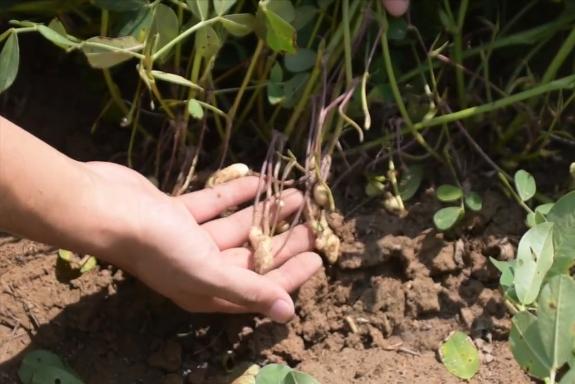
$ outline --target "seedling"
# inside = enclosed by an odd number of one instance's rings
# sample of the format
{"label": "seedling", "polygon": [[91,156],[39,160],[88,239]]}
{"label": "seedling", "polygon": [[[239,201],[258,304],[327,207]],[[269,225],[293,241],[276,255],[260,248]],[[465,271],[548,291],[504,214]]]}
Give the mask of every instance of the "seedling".
{"label": "seedling", "polygon": [[294,383],[303,384],[319,384],[319,382],[307,374],[293,369],[285,365],[271,364],[260,369],[260,370],[256,377],[255,384],[290,384]]}
{"label": "seedling", "polygon": [[466,193],[462,188],[454,185],[445,184],[438,187],[436,194],[437,197],[441,202],[450,203],[460,202],[458,206],[443,207],[435,213],[433,220],[437,228],[441,231],[446,231],[454,227],[464,216],[467,208],[468,209],[474,212],[479,212],[482,208],[482,198],[475,192],[471,191]]}
{"label": "seedling", "polygon": [[86,273],[87,273],[94,269],[97,265],[97,260],[94,256],[86,255],[79,255],[67,250],[59,249],[58,252],[58,258],[56,262],[56,273],[59,279],[67,281],[75,279]]}
{"label": "seedling", "polygon": [[409,201],[417,192],[423,180],[423,168],[419,165],[414,165],[407,167],[397,172],[392,161],[390,161],[387,175],[368,175],[368,180],[365,189],[366,195],[371,198],[376,197],[383,197],[383,205],[388,212],[402,215],[405,211],[405,202]]}

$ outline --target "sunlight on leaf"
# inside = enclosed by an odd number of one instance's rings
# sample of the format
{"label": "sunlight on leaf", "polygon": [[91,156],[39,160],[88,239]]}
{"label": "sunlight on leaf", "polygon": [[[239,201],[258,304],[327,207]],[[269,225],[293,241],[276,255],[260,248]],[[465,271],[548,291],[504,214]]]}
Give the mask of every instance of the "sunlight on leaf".
{"label": "sunlight on leaf", "polygon": [[536,185],[535,180],[533,176],[524,170],[520,170],[515,173],[514,180],[516,189],[522,201],[526,201],[530,200],[534,196],[536,192]]}
{"label": "sunlight on leaf", "polygon": [[449,372],[459,378],[467,380],[471,379],[478,371],[480,366],[479,354],[470,337],[460,331],[456,331],[451,334],[442,344],[439,350],[440,357],[443,363]]}
{"label": "sunlight on leaf", "polygon": [[552,235],[553,227],[553,223],[542,223],[532,228],[524,234],[519,243],[517,251],[517,258],[515,270],[514,283],[519,301],[525,305],[530,304],[537,299],[543,281],[553,262],[553,239]]}
{"label": "sunlight on leaf", "polygon": [[437,228],[441,231],[445,231],[453,227],[459,220],[463,216],[464,212],[461,207],[447,207],[441,209],[434,214],[433,221]]}

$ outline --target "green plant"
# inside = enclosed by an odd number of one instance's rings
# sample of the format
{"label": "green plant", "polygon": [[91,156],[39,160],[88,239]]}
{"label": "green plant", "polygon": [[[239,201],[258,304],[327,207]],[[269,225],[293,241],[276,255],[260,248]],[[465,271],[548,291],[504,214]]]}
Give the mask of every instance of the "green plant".
{"label": "green plant", "polygon": [[274,364],[270,364],[261,368],[256,378],[255,384],[306,384],[319,384],[319,382],[312,377],[302,372],[296,371],[285,365]]}
{"label": "green plant", "polygon": [[34,350],[25,355],[21,363],[18,373],[19,378],[23,384],[52,384],[56,383],[63,384],[82,384],[84,383],[70,367],[62,361],[59,356],[49,351],[43,350]]}
{"label": "green plant", "polygon": [[302,372],[293,369],[286,365],[278,364],[269,364],[260,368],[257,364],[252,364],[238,377],[230,384],[319,384],[319,382],[312,377]]}
{"label": "green plant", "polygon": [[474,212],[479,212],[482,208],[482,200],[479,194],[472,191],[464,192],[462,188],[454,185],[445,184],[439,186],[436,191],[436,198],[442,202],[449,203],[459,202],[458,206],[443,207],[435,213],[433,219],[436,227],[441,231],[445,231],[454,227],[464,216],[467,208],[468,209]]}
{"label": "green plant", "polygon": [[[571,383],[574,375],[575,357],[573,350],[575,339],[575,306],[571,303],[575,293],[575,281],[570,274],[570,270],[575,264],[574,250],[575,242],[575,191],[562,196],[555,204],[547,204],[545,208],[533,211],[525,203],[536,194],[536,185],[532,176],[524,171],[518,171],[515,176],[516,191],[512,191],[531,217],[531,228],[523,235],[518,246],[516,260],[505,262],[492,259],[493,264],[501,271],[500,284],[508,304],[514,313],[510,338],[512,352],[519,364],[532,376],[543,380],[547,383]],[[562,379],[558,377],[559,372],[564,372]]]}

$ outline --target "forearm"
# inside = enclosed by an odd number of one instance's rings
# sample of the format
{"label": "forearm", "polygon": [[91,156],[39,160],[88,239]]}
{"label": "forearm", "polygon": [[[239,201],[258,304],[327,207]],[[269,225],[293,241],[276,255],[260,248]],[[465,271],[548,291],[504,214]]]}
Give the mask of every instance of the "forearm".
{"label": "forearm", "polygon": [[94,196],[94,179],[83,163],[78,162],[66,156],[0,116],[0,229],[38,241],[83,252],[98,252],[98,244],[108,238],[112,225],[105,227],[105,208],[100,206],[106,204]]}

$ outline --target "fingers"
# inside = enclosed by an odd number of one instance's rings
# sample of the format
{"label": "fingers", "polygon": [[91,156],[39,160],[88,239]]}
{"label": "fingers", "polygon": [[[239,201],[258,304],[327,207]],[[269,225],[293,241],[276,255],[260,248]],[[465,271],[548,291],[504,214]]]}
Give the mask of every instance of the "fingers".
{"label": "fingers", "polygon": [[287,292],[280,284],[265,276],[259,275],[252,271],[246,269],[233,266],[223,266],[215,263],[210,266],[205,266],[203,274],[209,276],[211,284],[204,292],[205,295],[220,298],[245,308],[250,312],[262,313],[277,322],[284,323],[290,320],[294,315],[294,305],[292,300]]}
{"label": "fingers", "polygon": [[[292,229],[273,238],[273,248],[274,262],[272,268],[277,268],[291,258],[301,253],[313,249],[314,245],[314,238],[313,233],[307,225],[298,225]],[[221,253],[224,263],[248,269],[253,269],[252,251],[246,248],[230,248]]]}
{"label": "fingers", "polygon": [[[211,221],[202,225],[202,228],[208,232],[218,246],[222,250],[234,247],[239,247],[247,241],[253,218],[254,207],[252,206],[235,213],[231,216]],[[298,191],[294,189],[288,189],[282,193],[281,198],[283,205],[278,216],[280,220],[284,219],[297,211],[303,203],[303,195]],[[272,208],[272,213],[276,208]]]}
{"label": "fingers", "polygon": [[318,254],[311,252],[304,252],[290,259],[279,268],[273,270],[267,273],[266,276],[276,282],[288,292],[292,292],[298,288],[315,274],[322,267],[322,259]]}
{"label": "fingers", "polygon": [[386,9],[391,15],[395,17],[399,17],[406,13],[408,8],[409,8],[409,0],[383,0],[383,3]]}
{"label": "fingers", "polygon": [[216,217],[228,208],[244,203],[254,198],[256,194],[259,180],[257,177],[251,176],[237,179],[224,184],[180,196],[177,199],[182,201],[197,222],[202,223]]}
{"label": "fingers", "polygon": [[[221,298],[209,296],[192,294],[193,295],[183,295],[179,298],[175,298],[174,302],[183,308],[191,312],[247,313],[256,312],[270,316],[274,321],[285,322],[293,317],[293,304],[289,311],[281,313],[267,304],[262,305],[261,302],[256,301],[252,298],[242,299],[243,304],[237,304]],[[283,266],[268,273],[267,275],[258,277],[267,285],[270,281],[279,286],[286,292],[292,292],[298,288],[311,277],[321,268],[322,262],[321,258],[317,254],[310,252],[306,252],[300,254],[286,262]],[[256,292],[256,297],[267,298],[264,296],[257,296],[261,294]],[[251,295],[246,291],[245,296]],[[273,298],[268,299],[273,301]]]}

